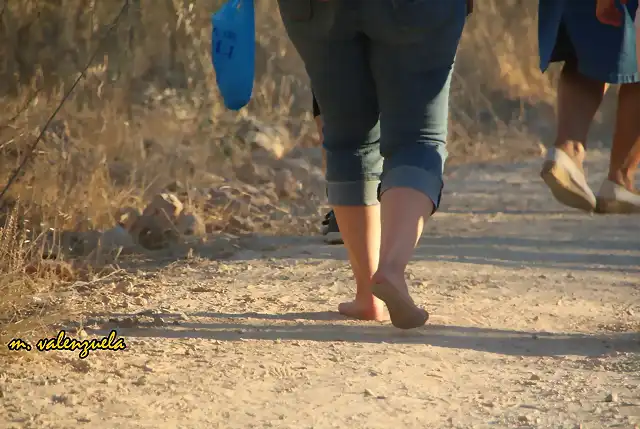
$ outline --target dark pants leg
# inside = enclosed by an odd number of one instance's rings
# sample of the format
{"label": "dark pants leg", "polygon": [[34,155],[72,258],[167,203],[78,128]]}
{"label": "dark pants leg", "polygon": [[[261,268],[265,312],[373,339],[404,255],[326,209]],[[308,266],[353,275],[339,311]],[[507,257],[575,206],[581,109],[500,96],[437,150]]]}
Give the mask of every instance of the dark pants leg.
{"label": "dark pants leg", "polygon": [[305,63],[324,121],[324,146],[327,152],[327,179],[330,205],[369,205],[378,203],[378,193],[393,187],[409,187],[424,193],[438,206],[440,200],[443,166],[447,156],[446,145],[448,122],[449,87],[455,54],[466,16],[466,0],[358,0],[322,2],[318,0],[279,0],[281,14],[289,35]]}

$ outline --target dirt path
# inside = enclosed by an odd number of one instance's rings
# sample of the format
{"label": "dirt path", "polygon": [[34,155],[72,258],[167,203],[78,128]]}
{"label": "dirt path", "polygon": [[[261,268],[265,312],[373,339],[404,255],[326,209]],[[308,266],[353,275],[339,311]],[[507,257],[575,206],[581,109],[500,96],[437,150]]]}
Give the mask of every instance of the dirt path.
{"label": "dirt path", "polygon": [[[403,333],[386,324],[346,321],[332,312],[340,301],[351,297],[353,287],[343,248],[324,246],[318,238],[253,238],[231,260],[215,261],[196,258],[171,264],[154,273],[139,273],[133,288],[145,293],[108,291],[109,309],[122,313],[97,318],[89,334],[106,334],[110,329],[104,318],[124,319],[146,309],[148,317],[138,317],[136,326],[119,330],[130,348],[122,352],[94,351],[83,361],[73,352],[57,352],[58,368],[30,366],[9,369],[9,376],[0,380],[0,428],[73,428],[95,426],[102,428],[283,428],[438,428],[633,428],[640,420],[640,218],[584,216],[553,203],[538,177],[539,160],[510,166],[463,166],[450,170],[445,206],[429,226],[411,269],[410,279],[416,299],[425,304],[433,315],[428,327]],[[603,175],[607,158],[593,155],[589,175],[596,188]]]}

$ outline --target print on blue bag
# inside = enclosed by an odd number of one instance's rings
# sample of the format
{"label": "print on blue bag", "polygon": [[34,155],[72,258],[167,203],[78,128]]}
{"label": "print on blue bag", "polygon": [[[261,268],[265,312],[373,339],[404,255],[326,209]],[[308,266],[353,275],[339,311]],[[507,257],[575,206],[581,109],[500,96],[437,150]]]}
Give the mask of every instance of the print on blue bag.
{"label": "print on blue bag", "polygon": [[255,19],[254,0],[228,0],[217,12],[212,15],[212,44],[211,49],[212,61],[216,75],[216,82],[223,99],[225,107],[232,110],[238,110],[245,106],[250,101],[253,89],[255,69]]}

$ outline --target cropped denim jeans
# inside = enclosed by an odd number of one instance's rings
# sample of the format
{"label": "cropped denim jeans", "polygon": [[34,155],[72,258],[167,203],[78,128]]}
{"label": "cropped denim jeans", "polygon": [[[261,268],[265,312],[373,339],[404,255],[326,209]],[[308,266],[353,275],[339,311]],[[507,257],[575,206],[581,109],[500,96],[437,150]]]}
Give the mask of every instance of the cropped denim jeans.
{"label": "cropped denim jeans", "polygon": [[448,154],[446,147],[451,76],[457,48],[466,18],[466,0],[279,0],[280,12],[289,36],[303,60],[323,116],[324,128],[324,146],[327,156],[327,179],[329,203],[334,206],[356,206],[377,204],[381,194],[393,187],[408,187],[425,193],[438,208],[443,184],[443,167]]}

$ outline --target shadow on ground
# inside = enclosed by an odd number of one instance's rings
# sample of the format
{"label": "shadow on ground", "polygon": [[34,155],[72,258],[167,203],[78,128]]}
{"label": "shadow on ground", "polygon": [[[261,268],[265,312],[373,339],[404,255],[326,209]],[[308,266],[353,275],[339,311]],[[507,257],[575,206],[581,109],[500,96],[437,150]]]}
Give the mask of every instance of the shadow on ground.
{"label": "shadow on ground", "polygon": [[574,270],[640,272],[640,243],[632,241],[608,241],[566,240],[548,241],[536,239],[509,237],[483,237],[426,237],[416,251],[416,259],[436,261],[445,259],[457,262],[506,267],[538,267]]}
{"label": "shadow on ground", "polygon": [[[335,312],[315,312],[276,314],[246,313],[233,314],[201,312],[190,314],[188,318],[209,319],[205,322],[181,321],[178,325],[162,327],[144,326],[128,329],[119,329],[119,335],[128,338],[141,338],[198,339],[225,341],[258,340],[283,341],[291,340],[325,342],[337,342],[395,344],[421,344],[444,348],[464,349],[504,355],[523,356],[562,356],[566,355],[597,356],[613,352],[640,352],[640,336],[636,333],[619,333],[607,335],[596,335],[532,332],[431,324],[419,329],[402,332],[388,324],[349,321]],[[92,330],[92,334],[107,335],[108,329]],[[174,314],[159,314],[164,319],[181,316]],[[135,315],[110,315],[131,317]]]}
{"label": "shadow on ground", "polygon": [[[640,273],[640,244],[637,239],[619,240],[587,239],[551,240],[502,236],[438,236],[425,234],[416,250],[414,261],[425,261],[440,262],[444,261],[483,265],[491,265],[507,268],[546,268],[568,270],[633,273]],[[268,252],[268,258],[291,259],[326,259],[347,260],[346,250],[341,246],[330,246],[322,244],[321,237],[256,237],[243,246],[247,250],[238,252],[232,259],[242,261],[261,259],[264,252]]]}

